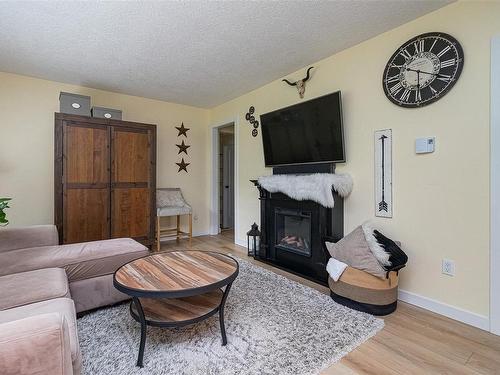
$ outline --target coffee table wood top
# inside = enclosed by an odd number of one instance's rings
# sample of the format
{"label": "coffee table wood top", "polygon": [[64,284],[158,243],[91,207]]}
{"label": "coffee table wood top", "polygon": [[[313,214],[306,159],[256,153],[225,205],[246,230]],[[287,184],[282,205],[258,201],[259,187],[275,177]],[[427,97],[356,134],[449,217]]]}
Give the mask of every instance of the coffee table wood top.
{"label": "coffee table wood top", "polygon": [[163,297],[170,298],[198,295],[227,285],[235,279],[238,273],[238,263],[232,258],[226,255],[214,252],[192,251],[177,251],[173,252],[160,253],[137,259],[124,265],[115,272],[114,283],[117,289],[129,295],[140,297]]}

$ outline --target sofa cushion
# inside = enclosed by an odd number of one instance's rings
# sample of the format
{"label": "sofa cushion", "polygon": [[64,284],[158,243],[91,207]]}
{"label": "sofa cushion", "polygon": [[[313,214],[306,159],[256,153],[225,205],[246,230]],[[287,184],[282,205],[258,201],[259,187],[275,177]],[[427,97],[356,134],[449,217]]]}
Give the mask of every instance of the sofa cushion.
{"label": "sofa cushion", "polygon": [[74,304],[72,300],[68,298],[57,298],[49,300],[26,305],[6,310],[0,311],[0,323],[4,323],[48,313],[58,313],[63,315],[68,325],[72,361],[74,372],[79,373],[81,368],[81,355],[79,345],[77,332],[76,315]]}
{"label": "sofa cushion", "polygon": [[70,282],[114,273],[121,265],[138,258],[149,254],[148,248],[130,238],[120,238],[100,241],[54,246],[48,246],[15,250],[7,253],[0,253],[0,276],[9,274],[50,267],[60,267],[65,269]]}
{"label": "sofa cushion", "polygon": [[73,370],[68,325],[63,315],[59,313],[52,313],[48,314],[42,314],[1,324],[0,333],[0,368],[3,375],[35,374],[66,375],[70,374],[77,375]]}
{"label": "sofa cushion", "polygon": [[0,310],[3,310],[28,304],[56,298],[66,297],[70,298],[70,292],[67,277],[63,268],[47,268],[38,270],[24,272],[0,277]]}
{"label": "sofa cushion", "polygon": [[116,304],[118,302],[130,299],[131,297],[118,291],[113,284],[113,275],[111,274],[82,280],[75,281],[70,284],[70,289],[72,298],[75,304],[76,313],[93,309],[104,306]]}
{"label": "sofa cushion", "polygon": [[59,243],[58,233],[55,225],[34,225],[36,226],[2,228],[0,231],[0,252],[8,251],[30,247],[41,246],[53,246]]}

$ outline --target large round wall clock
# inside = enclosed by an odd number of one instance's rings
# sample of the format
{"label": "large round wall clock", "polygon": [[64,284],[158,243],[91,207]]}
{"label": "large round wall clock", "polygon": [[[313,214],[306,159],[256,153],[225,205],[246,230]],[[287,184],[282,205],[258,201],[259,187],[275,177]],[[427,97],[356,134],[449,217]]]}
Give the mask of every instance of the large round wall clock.
{"label": "large round wall clock", "polygon": [[414,108],[425,106],[436,101],[444,96],[454,85],[460,76],[464,62],[463,49],[457,40],[448,34],[437,32],[432,32],[417,36],[403,44],[392,56],[386,66],[383,77],[383,88],[386,95],[393,103],[401,107]]}

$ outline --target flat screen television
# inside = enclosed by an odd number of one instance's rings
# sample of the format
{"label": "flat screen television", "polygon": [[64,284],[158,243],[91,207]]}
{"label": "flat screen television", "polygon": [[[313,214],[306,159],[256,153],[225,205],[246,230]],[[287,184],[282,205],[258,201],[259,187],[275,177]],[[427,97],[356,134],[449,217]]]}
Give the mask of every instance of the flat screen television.
{"label": "flat screen television", "polygon": [[341,93],[337,92],[261,115],[261,124],[265,163],[266,167],[295,164],[337,162],[345,162]]}

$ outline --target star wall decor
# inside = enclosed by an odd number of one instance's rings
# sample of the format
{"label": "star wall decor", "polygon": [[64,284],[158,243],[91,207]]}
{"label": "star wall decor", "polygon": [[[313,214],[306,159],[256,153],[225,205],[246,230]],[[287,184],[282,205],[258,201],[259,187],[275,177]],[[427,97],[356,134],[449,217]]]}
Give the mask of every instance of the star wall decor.
{"label": "star wall decor", "polygon": [[178,165],[179,169],[178,168],[178,173],[182,171],[183,169],[187,174],[188,170],[187,172],[187,166],[191,164],[190,163],[186,163],[182,157],[182,159],[180,163],[174,163]]}
{"label": "star wall decor", "polygon": [[191,147],[190,145],[186,145],[183,139],[181,143],[182,144],[176,144],[176,145],[179,149],[178,154],[181,154],[183,152],[187,155],[188,155],[187,150],[190,146]]}
{"label": "star wall decor", "polygon": [[178,130],[179,134],[178,132],[178,137],[182,135],[184,135],[187,139],[187,131],[191,129],[189,128],[184,127],[184,126],[183,122],[180,127],[174,127]]}
{"label": "star wall decor", "polygon": [[[179,173],[184,170],[187,174],[188,173],[187,166],[191,164],[186,162],[185,161],[183,157],[180,162],[176,162],[175,164],[179,167],[178,169],[178,173]],[[178,151],[178,155],[184,152],[187,156],[188,154],[188,148],[192,146],[190,145],[186,145],[185,141],[183,139],[181,143],[182,144],[176,144],[179,150]],[[185,127],[183,122],[182,122],[180,127],[175,126],[175,127],[178,131],[178,133],[177,137],[183,136],[187,138],[187,133],[190,129]]]}

